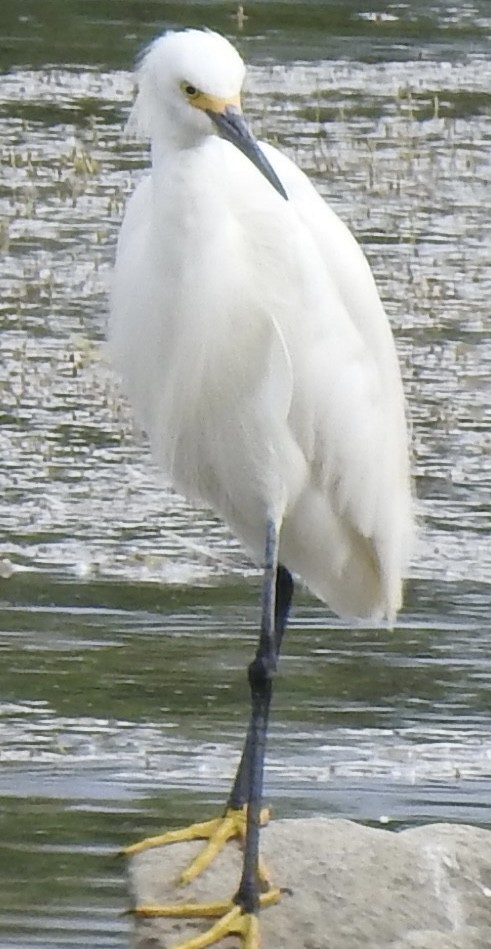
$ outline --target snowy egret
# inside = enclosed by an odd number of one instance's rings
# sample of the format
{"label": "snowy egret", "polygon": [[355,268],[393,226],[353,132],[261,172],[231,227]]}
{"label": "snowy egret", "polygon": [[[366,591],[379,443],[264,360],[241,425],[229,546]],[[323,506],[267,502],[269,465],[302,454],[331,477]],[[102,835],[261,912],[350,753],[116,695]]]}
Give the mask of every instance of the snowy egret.
{"label": "snowy egret", "polygon": [[[277,150],[254,139],[241,113],[240,96],[245,70],[240,56],[227,40],[214,32],[190,30],[162,35],[152,44],[142,62],[133,118],[151,139],[152,169],[129,200],[119,239],[110,316],[110,349],[134,412],[149,437],[154,457],[184,496],[211,506],[226,521],[264,569],[258,650],[249,668],[251,718],[239,770],[223,818],[142,842],[142,846],[199,836],[210,837],[203,856],[183,876],[190,880],[229,836],[240,835],[244,844],[243,874],[235,897],[215,911],[226,914],[209,931],[181,946],[200,949],[235,931],[249,949],[258,947],[257,908],[278,899],[278,891],[267,885],[259,860],[263,765],[272,680],[289,611],[295,574],[340,616],[393,620],[401,603],[401,579],[407,561],[412,525],[407,435],[401,378],[393,338],[368,263],[355,239],[295,164]],[[172,915],[173,906],[150,911]]]}

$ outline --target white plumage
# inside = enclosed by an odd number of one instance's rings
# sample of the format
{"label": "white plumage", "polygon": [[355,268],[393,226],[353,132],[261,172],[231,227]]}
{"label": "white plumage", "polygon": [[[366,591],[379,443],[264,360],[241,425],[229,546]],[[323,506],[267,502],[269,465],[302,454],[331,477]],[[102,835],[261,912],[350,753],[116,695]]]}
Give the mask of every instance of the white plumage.
{"label": "white plumage", "polygon": [[188,498],[210,505],[230,526],[261,564],[267,516],[280,524],[279,560],[337,613],[346,616],[394,618],[401,602],[401,580],[407,561],[413,524],[404,400],[394,341],[369,266],[354,238],[297,167],[279,151],[261,142],[260,149],[288,195],[287,201],[266,176],[236,145],[218,136],[213,109],[238,100],[245,70],[238,54],[225,39],[212,32],[188,31],[163,35],[152,46],[141,64],[134,118],[152,140],[152,167],[129,201],[119,240],[110,316],[110,347],[135,415],[148,434],[154,456],[176,488]]}

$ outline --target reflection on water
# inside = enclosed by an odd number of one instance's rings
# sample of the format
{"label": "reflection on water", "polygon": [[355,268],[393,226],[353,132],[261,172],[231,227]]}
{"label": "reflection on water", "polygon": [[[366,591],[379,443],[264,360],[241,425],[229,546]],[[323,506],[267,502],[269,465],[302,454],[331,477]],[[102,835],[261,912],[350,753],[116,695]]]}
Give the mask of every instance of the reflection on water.
{"label": "reflection on water", "polygon": [[[132,93],[131,63],[137,50],[167,21],[203,25],[203,4],[192,2],[137,9],[127,0],[84,7],[4,0],[0,14],[2,37],[0,228],[0,384],[1,388],[0,689],[0,943],[15,947],[125,946],[123,871],[112,855],[125,841],[219,808],[238,758],[248,704],[244,670],[254,645],[257,616],[257,574],[222,526],[206,512],[195,512],[160,484],[142,440],[133,430],[101,352],[110,264],[124,199],[147,163],[145,148],[120,140]],[[383,14],[355,0],[347,4],[265,2],[253,8],[238,41],[250,65],[246,106],[257,131],[279,142],[311,176],[364,243],[396,332],[414,429],[415,471],[424,524],[398,632],[364,628],[352,631],[300,593],[277,682],[267,778],[268,793],[279,815],[326,813],[400,825],[430,819],[489,821],[490,778],[488,617],[490,610],[489,297],[490,10],[488,2],[385,4]],[[207,23],[234,36],[238,30],[227,3],[206,4]]]}

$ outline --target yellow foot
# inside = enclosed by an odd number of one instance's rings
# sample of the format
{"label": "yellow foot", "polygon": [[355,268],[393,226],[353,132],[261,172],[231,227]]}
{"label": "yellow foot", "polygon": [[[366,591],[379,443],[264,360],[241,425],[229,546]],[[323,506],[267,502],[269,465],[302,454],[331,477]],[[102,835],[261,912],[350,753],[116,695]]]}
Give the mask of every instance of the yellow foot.
{"label": "yellow foot", "polygon": [[[124,849],[121,853],[126,856],[132,856],[151,848],[169,844],[200,839],[208,841],[203,849],[179,877],[179,884],[185,884],[189,883],[205,870],[223,848],[227,841],[237,837],[242,844],[245,840],[247,816],[247,806],[237,809],[229,808],[222,817],[216,818],[205,822],[193,824],[186,828],[147,838]],[[259,876],[263,886],[270,886],[270,881],[269,875],[263,863],[259,865]],[[261,826],[265,826],[269,820],[269,810],[265,808],[261,810],[260,820]]]}
{"label": "yellow foot", "polygon": [[[204,904],[180,904],[165,906],[141,906],[132,912],[134,916],[146,918],[170,917],[179,918],[212,917],[221,916],[216,923],[203,933],[176,945],[173,949],[205,949],[230,935],[236,935],[240,937],[243,949],[260,949],[258,916],[254,914],[245,913],[237,904],[230,901],[226,903],[221,902]],[[280,890],[275,888],[260,896],[260,907],[265,908],[279,902],[281,895]]]}

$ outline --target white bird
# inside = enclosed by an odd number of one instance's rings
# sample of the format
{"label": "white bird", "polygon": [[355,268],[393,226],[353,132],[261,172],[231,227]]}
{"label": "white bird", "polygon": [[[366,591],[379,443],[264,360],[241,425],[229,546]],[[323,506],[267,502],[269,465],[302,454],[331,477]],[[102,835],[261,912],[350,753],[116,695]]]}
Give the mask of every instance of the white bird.
{"label": "white bird", "polygon": [[220,34],[190,30],[158,37],[141,63],[134,119],[151,140],[152,167],[129,201],[119,239],[110,313],[110,349],[135,415],[148,434],[155,459],[181,494],[218,512],[264,569],[260,644],[249,671],[252,693],[252,717],[244,754],[227,812],[247,816],[244,874],[231,913],[246,925],[245,945],[257,946],[258,852],[263,754],[272,677],[290,604],[292,572],[340,616],[393,621],[401,604],[401,581],[408,559],[412,529],[412,508],[403,389],[392,333],[365,256],[353,236],[295,164],[275,148],[253,139],[239,108],[245,66],[236,50]]}

